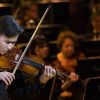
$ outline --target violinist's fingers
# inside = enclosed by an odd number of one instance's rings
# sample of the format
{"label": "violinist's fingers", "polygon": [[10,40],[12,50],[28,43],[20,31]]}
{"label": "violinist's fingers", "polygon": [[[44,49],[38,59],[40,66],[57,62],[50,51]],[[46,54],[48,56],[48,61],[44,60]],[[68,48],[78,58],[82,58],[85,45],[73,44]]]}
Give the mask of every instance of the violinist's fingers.
{"label": "violinist's fingers", "polygon": [[2,80],[6,85],[7,87],[9,84],[5,78],[2,78]]}
{"label": "violinist's fingers", "polygon": [[12,81],[16,78],[15,77],[13,73],[6,72],[7,76],[7,78],[8,76],[11,81]]}
{"label": "violinist's fingers", "polygon": [[6,76],[10,84],[15,78],[14,75],[11,73],[10,73]]}
{"label": "violinist's fingers", "polygon": [[49,78],[50,76],[51,71],[49,66],[45,66],[45,74],[46,78]]}
{"label": "violinist's fingers", "polygon": [[52,70],[51,66],[48,66],[48,73],[49,71],[48,75],[50,79],[52,76]]}
{"label": "violinist's fingers", "polygon": [[48,74],[47,71],[48,73],[46,66],[45,69],[43,73],[40,77],[40,82],[44,84],[49,80]]}
{"label": "violinist's fingers", "polygon": [[3,78],[7,81],[8,85],[10,85],[12,81],[10,79],[8,76],[6,76]]}
{"label": "violinist's fingers", "polygon": [[51,77],[54,77],[56,73],[55,69],[51,68]]}
{"label": "violinist's fingers", "polygon": [[49,66],[45,66],[46,74],[49,78],[50,75],[50,67]]}
{"label": "violinist's fingers", "polygon": [[54,69],[52,69],[52,75],[55,76],[56,74],[56,70]]}
{"label": "violinist's fingers", "polygon": [[45,69],[43,73],[40,78],[40,82],[45,84],[47,81],[53,77],[54,77],[54,76],[56,73],[55,69],[54,69],[50,66],[45,66]]}
{"label": "violinist's fingers", "polygon": [[79,75],[75,74],[77,73],[71,72],[70,77],[72,81],[77,81],[79,79]]}
{"label": "violinist's fingers", "polygon": [[79,75],[76,76],[78,81],[79,78]]}
{"label": "violinist's fingers", "polygon": [[15,78],[13,74],[8,72],[0,72],[0,80],[3,80],[4,82],[7,86],[11,84],[11,83]]}
{"label": "violinist's fingers", "polygon": [[76,77],[76,73],[72,72],[70,73],[70,77],[76,78],[74,77]]}
{"label": "violinist's fingers", "polygon": [[46,66],[46,73],[49,78],[55,77],[54,76],[56,72],[55,69],[54,69],[50,66]]}
{"label": "violinist's fingers", "polygon": [[47,75],[47,67],[45,65],[45,69],[43,73],[45,75]]}

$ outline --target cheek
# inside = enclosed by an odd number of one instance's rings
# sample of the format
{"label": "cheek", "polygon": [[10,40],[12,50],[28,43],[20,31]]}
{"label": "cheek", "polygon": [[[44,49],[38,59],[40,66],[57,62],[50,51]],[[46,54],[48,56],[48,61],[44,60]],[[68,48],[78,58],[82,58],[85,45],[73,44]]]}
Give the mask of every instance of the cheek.
{"label": "cheek", "polygon": [[0,49],[5,49],[7,46],[8,45],[4,42],[0,42]]}
{"label": "cheek", "polygon": [[68,47],[64,46],[62,46],[62,50],[63,52],[67,52],[68,51]]}
{"label": "cheek", "polygon": [[45,48],[44,52],[48,53],[49,52],[49,48]]}
{"label": "cheek", "polygon": [[11,50],[13,48],[15,44],[12,44],[10,48]]}
{"label": "cheek", "polygon": [[39,52],[40,54],[44,54],[44,50],[40,50]]}
{"label": "cheek", "polygon": [[74,49],[73,46],[69,47],[70,52],[71,51],[75,50]]}
{"label": "cheek", "polygon": [[68,54],[71,53],[71,55],[74,51],[74,48],[70,47],[63,47],[62,50],[63,52]]}
{"label": "cheek", "polygon": [[49,53],[48,52],[44,50],[40,50],[40,54],[41,56],[45,56]]}
{"label": "cheek", "polygon": [[49,49],[47,49],[47,55],[49,53]]}
{"label": "cheek", "polygon": [[75,53],[74,52],[74,48],[73,47],[69,47],[68,52],[71,54]]}

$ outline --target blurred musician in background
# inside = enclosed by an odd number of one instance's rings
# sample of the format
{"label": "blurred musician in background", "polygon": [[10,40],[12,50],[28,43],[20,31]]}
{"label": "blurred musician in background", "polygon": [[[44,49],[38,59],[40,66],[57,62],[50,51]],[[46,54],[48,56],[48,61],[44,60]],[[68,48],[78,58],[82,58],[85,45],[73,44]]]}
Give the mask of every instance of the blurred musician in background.
{"label": "blurred musician in background", "polygon": [[[16,8],[17,15],[15,15],[17,19],[17,20],[21,26],[27,27],[31,27],[38,24],[39,18],[38,9],[38,5],[36,3],[32,2],[31,2],[27,4],[22,6],[22,4],[17,10]],[[18,13],[17,11],[18,9]],[[16,13],[15,12],[15,14],[16,14]]]}
{"label": "blurred musician in background", "polygon": [[30,27],[34,25],[37,25],[39,20],[38,9],[38,5],[35,3],[31,3],[31,4],[25,7],[25,11],[24,20],[26,21],[25,26]]}
{"label": "blurred musician in background", "polygon": [[64,69],[68,72],[70,73],[71,72],[75,72],[75,68],[77,65],[77,58],[78,54],[77,47],[78,45],[77,40],[73,32],[69,31],[65,31],[67,32],[63,32],[59,34],[58,39],[58,47],[60,50],[60,51],[57,55],[57,59],[60,61],[63,66],[62,65],[63,69]]}
{"label": "blurred musician in background", "polygon": [[91,39],[96,40],[100,39],[100,1],[98,0],[93,0],[93,2],[91,2],[91,6],[90,4],[91,10],[90,8],[91,12],[90,20],[91,24],[91,28],[90,33],[93,33],[88,36],[91,36],[86,38],[89,39],[87,38]]}
{"label": "blurred musician in background", "polygon": [[30,54],[28,55],[32,55],[37,57],[42,60],[43,60],[48,56],[49,52],[49,46],[48,41],[47,41],[45,36],[43,35],[39,35],[41,34],[37,35],[36,35],[31,46],[30,45],[30,49],[28,53]]}
{"label": "blurred musician in background", "polygon": [[[70,79],[69,83],[71,82],[73,83],[77,81],[78,81],[79,77],[75,72],[76,66],[77,68],[78,60],[80,57],[78,50],[78,44],[77,39],[74,33],[68,30],[66,31],[64,31],[59,34],[58,39],[58,47],[60,50],[60,51],[57,55],[57,59],[60,63],[60,66],[58,66],[58,69],[62,71],[60,72],[64,72],[65,74],[69,74]],[[67,83],[66,86],[62,87],[64,86],[61,86],[63,90],[66,90],[62,93],[61,93],[59,100],[60,100],[60,98],[65,98],[66,100],[66,97],[71,97],[72,95],[72,98],[75,94],[73,92],[67,91],[66,92],[67,87],[66,89],[67,85],[68,85]],[[81,54],[81,58],[82,57],[85,55]],[[72,91],[75,89],[73,87]],[[67,82],[66,80],[65,83]],[[73,99],[75,100],[75,98]],[[69,89],[70,91],[70,88]]]}
{"label": "blurred musician in background", "polygon": [[96,39],[100,39],[100,12],[96,12],[96,13],[92,15],[91,21],[93,29],[93,33],[94,37],[92,38]]}

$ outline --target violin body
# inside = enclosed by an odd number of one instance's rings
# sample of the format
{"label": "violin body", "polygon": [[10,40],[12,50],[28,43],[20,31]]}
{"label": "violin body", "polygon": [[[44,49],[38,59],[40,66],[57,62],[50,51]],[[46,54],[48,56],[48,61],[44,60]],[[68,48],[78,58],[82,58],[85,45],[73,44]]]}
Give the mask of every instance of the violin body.
{"label": "violin body", "polygon": [[[18,53],[19,55],[21,51],[19,50],[21,49],[15,48],[14,48],[7,53],[7,54],[0,56],[0,71],[12,71],[15,67],[17,65],[11,62],[16,60],[15,59],[15,58]],[[36,66],[35,68],[33,64],[32,67],[30,63],[30,65],[28,64],[21,64],[20,68],[19,66],[19,70],[20,70],[25,73],[29,75],[33,75],[31,76],[36,75],[39,73],[39,69],[36,68]],[[31,57],[30,58],[30,59],[38,63],[43,64],[43,62],[42,62],[35,56]]]}
{"label": "violin body", "polygon": [[[24,57],[22,62],[19,68],[19,70],[20,70],[27,75],[29,75],[33,77],[33,76],[37,76],[41,70],[42,71],[43,71],[45,67],[43,59],[39,59],[36,55],[30,55],[32,56],[29,55],[28,57]],[[10,51],[9,52],[9,53],[3,56],[0,56],[0,67],[1,71],[12,71],[15,67],[16,65],[13,63],[10,62],[15,61],[15,58],[18,53],[20,53],[20,50],[16,48],[14,48]],[[56,60],[54,61],[50,64],[57,72],[58,77],[61,77],[66,79],[66,75],[68,78],[68,75],[64,73],[61,69],[58,68],[61,68],[57,66],[61,66],[60,65],[59,61]]]}
{"label": "violin body", "polygon": [[[21,69],[21,71],[29,75],[35,76],[39,74],[40,70],[41,69],[36,67],[39,65],[44,64],[43,60],[42,60],[38,58],[36,57],[38,56],[32,55],[34,56],[30,56],[29,59],[32,61],[34,62],[30,62],[29,63],[28,65],[27,63],[28,59],[27,57],[26,62],[25,59],[24,59],[23,63],[25,61],[25,62],[26,64],[22,64]],[[32,63],[35,62],[37,63],[37,66],[34,65],[36,64]]]}
{"label": "violin body", "polygon": [[15,64],[12,64],[11,61],[14,60],[15,60],[16,53],[17,54],[21,51],[17,48],[15,46],[12,50],[8,51],[8,53],[4,55],[1,55],[0,58],[0,67],[1,71],[11,71],[15,68]]}
{"label": "violin body", "polygon": [[0,56],[0,69],[11,69],[10,63],[9,59],[5,56]]}

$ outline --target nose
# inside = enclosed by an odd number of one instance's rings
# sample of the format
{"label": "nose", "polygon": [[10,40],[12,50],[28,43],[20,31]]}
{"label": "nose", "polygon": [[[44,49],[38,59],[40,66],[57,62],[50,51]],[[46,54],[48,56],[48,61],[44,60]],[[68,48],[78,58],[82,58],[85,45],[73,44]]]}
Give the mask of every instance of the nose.
{"label": "nose", "polygon": [[48,47],[44,47],[44,50],[48,50]]}
{"label": "nose", "polygon": [[14,44],[10,43],[8,46],[8,50],[11,50],[14,46]]}

